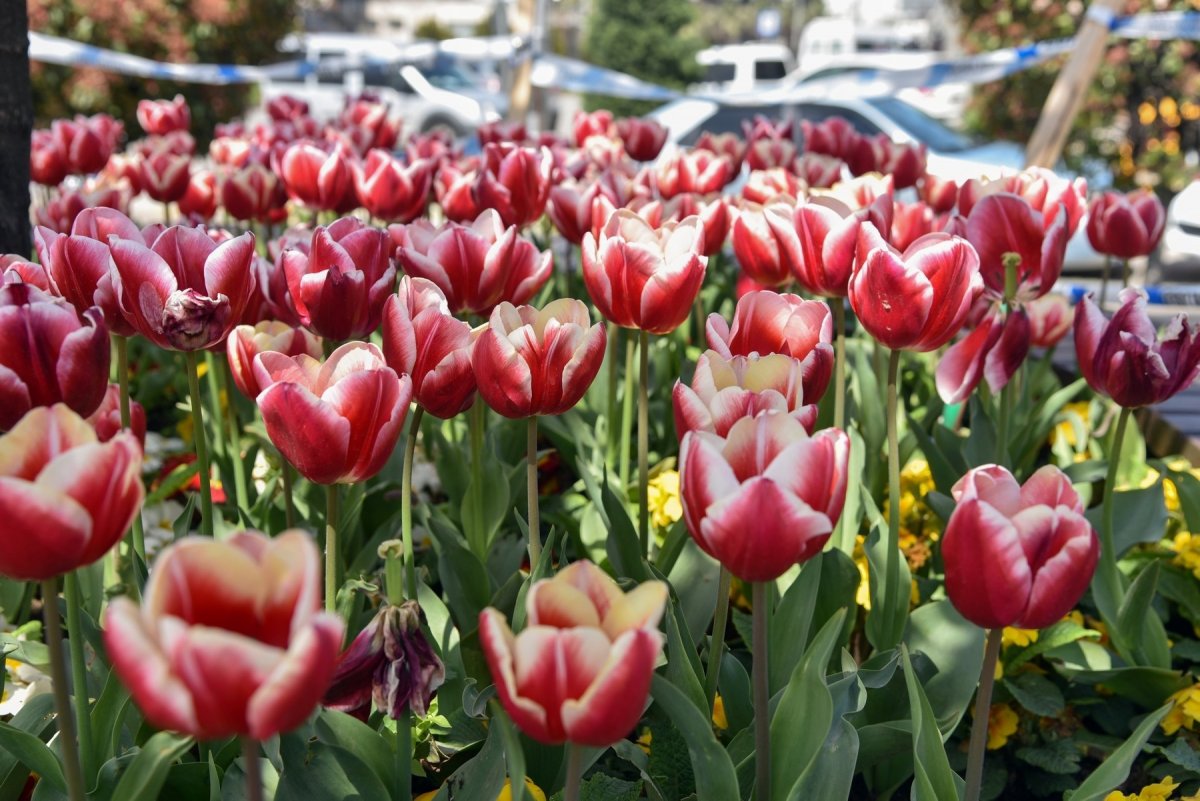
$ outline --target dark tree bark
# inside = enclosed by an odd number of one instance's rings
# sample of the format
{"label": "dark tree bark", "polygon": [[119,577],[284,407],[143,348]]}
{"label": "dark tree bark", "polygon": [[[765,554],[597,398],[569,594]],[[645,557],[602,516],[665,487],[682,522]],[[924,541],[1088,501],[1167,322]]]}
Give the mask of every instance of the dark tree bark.
{"label": "dark tree bark", "polygon": [[0,83],[0,253],[16,253],[30,258],[32,254],[30,211],[30,144],[33,116],[28,54],[28,18],[25,0],[0,0]]}

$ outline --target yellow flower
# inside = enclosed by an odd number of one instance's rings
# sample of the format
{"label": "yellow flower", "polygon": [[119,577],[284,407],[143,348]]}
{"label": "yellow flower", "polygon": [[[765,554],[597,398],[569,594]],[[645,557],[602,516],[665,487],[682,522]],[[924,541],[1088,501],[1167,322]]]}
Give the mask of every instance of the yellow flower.
{"label": "yellow flower", "polygon": [[1200,682],[1173,694],[1168,700],[1172,702],[1172,708],[1160,724],[1165,734],[1173,735],[1181,728],[1193,730],[1194,725],[1200,718]]}
{"label": "yellow flower", "polygon": [[1167,546],[1176,553],[1172,563],[1190,571],[1198,578],[1200,578],[1200,536],[1185,532],[1179,532],[1173,539],[1167,541]]}
{"label": "yellow flower", "polygon": [[[529,777],[525,777],[525,797],[534,801],[546,801],[547,797],[542,789],[535,784]],[[512,801],[511,781],[506,778],[503,788],[497,797],[496,801]],[[437,796],[437,790],[423,793],[415,797],[413,801],[431,801]]]}
{"label": "yellow flower", "polygon": [[1050,440],[1053,445],[1061,438],[1073,448],[1077,448],[1080,444],[1077,440],[1075,428],[1071,417],[1076,416],[1082,420],[1086,426],[1089,420],[1090,408],[1090,402],[1086,401],[1067,404],[1059,414],[1059,421],[1051,433]]}
{"label": "yellow flower", "polygon": [[864,549],[865,537],[858,534],[853,555],[853,559],[860,573],[860,582],[856,594],[856,603],[865,609],[870,610],[869,571],[868,563]]}
{"label": "yellow flower", "polygon": [[1025,647],[1037,641],[1039,633],[1038,629],[1023,629],[1011,627],[1007,627],[1003,629],[1002,638],[1002,642],[1004,646],[1010,646]]}
{"label": "yellow flower", "polygon": [[652,737],[652,732],[648,727],[643,729],[640,735],[635,742],[638,747],[645,753],[648,755],[651,753]]}
{"label": "yellow flower", "polygon": [[718,693],[715,698],[712,714],[712,721],[714,726],[719,730],[723,731],[728,729],[728,723],[724,707],[723,699]]}
{"label": "yellow flower", "polygon": [[1006,702],[992,705],[989,713],[987,750],[996,750],[1003,747],[1011,736],[1017,732],[1019,719],[1017,714]]}
{"label": "yellow flower", "polygon": [[680,493],[679,472],[669,469],[660,472],[648,481],[648,503],[651,519],[655,526],[661,529],[667,528],[681,518],[682,512]]}
{"label": "yellow flower", "polygon": [[1105,797],[1104,801],[1169,801],[1174,790],[1178,787],[1180,783],[1172,781],[1172,777],[1168,775],[1161,781],[1145,786],[1136,794],[1126,794],[1114,790]]}

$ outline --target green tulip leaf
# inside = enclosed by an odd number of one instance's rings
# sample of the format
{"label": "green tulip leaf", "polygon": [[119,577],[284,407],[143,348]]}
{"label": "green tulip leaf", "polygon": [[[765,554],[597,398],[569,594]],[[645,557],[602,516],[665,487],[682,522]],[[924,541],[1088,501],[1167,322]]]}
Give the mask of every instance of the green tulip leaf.
{"label": "green tulip leaf", "polygon": [[686,742],[696,783],[697,801],[729,801],[740,797],[737,775],[729,755],[713,735],[711,724],[705,715],[697,709],[687,696],[664,677],[655,674],[652,680],[651,694],[655,702],[669,718]]}
{"label": "green tulip leaf", "polygon": [[1085,779],[1078,789],[1068,795],[1069,801],[1101,801],[1110,792],[1122,784],[1126,779],[1135,760],[1141,753],[1143,747],[1158,725],[1171,709],[1171,704],[1166,704],[1150,714],[1140,723],[1127,740],[1123,743],[1089,776]]}
{"label": "green tulip leaf", "polygon": [[113,798],[125,801],[155,801],[158,797],[173,763],[193,745],[192,738],[168,732],[159,732],[151,737],[142,747],[121,777],[114,791]]}
{"label": "green tulip leaf", "polygon": [[928,699],[912,668],[907,647],[902,645],[901,649],[904,666],[904,674],[909,696],[913,734],[912,738],[913,762],[915,772],[912,794],[913,801],[958,801],[961,794],[962,780],[951,769],[946,754],[941,734]]}

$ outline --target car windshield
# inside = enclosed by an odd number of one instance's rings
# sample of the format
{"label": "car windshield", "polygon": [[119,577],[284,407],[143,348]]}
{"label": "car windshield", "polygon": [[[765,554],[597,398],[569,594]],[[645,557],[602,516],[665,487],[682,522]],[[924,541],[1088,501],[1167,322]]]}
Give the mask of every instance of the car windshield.
{"label": "car windshield", "polygon": [[427,67],[422,67],[422,71],[429,83],[438,88],[453,91],[458,91],[471,89],[477,87],[477,82],[467,70],[452,60],[443,58],[437,58]]}
{"label": "car windshield", "polygon": [[892,97],[866,98],[866,102],[878,109],[918,142],[926,144],[934,152],[954,152],[966,150],[976,146],[976,142],[966,135],[956,131],[904,101]]}

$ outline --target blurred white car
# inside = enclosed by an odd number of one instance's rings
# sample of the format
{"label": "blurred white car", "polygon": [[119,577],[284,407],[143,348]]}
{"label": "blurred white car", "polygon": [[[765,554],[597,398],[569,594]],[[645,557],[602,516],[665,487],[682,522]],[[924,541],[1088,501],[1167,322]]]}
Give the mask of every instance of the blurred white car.
{"label": "blurred white car", "polygon": [[[788,118],[816,123],[835,116],[845,117],[862,135],[883,133],[898,143],[924,143],[927,148],[927,169],[932,174],[957,181],[981,177],[994,178],[1023,169],[1026,154],[1021,146],[1010,142],[981,142],[959,132],[899,99],[891,97],[769,103],[755,102],[753,95],[740,98],[731,95],[723,98],[681,98],[656,109],[649,115],[668,129],[668,140],[659,159],[669,158],[678,147],[694,145],[702,133],[742,133],[742,123],[760,115],[775,119]],[[1082,226],[1069,244],[1064,265],[1071,271],[1097,269],[1104,259],[1089,246]],[[795,129],[798,146],[802,135],[798,124]]]}
{"label": "blurred white car", "polygon": [[1152,270],[1160,273],[1153,278],[1167,278],[1175,280],[1200,280],[1200,180],[1196,180],[1175,196],[1168,206],[1164,231],[1159,250],[1152,263]]}

